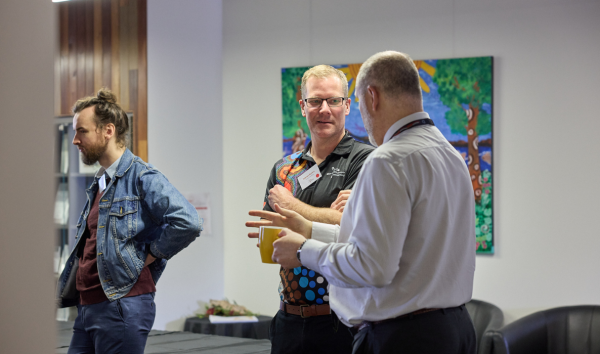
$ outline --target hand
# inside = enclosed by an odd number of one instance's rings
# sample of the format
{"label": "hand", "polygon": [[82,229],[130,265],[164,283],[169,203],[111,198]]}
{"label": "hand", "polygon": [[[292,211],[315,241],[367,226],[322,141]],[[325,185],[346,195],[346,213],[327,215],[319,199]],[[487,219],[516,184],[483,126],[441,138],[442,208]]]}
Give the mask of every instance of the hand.
{"label": "hand", "polygon": [[[282,208],[277,203],[274,204],[274,208],[277,213],[261,210],[251,210],[248,215],[261,217],[263,219],[259,221],[249,221],[244,224],[248,227],[273,226],[279,226],[284,228],[288,228],[303,235],[306,238],[310,238],[312,233],[312,222],[306,219],[296,212],[294,211]],[[258,238],[258,232],[252,232],[248,233],[248,238]]]}
{"label": "hand", "polygon": [[269,194],[268,198],[270,207],[275,210],[274,204],[278,203],[281,207],[288,209],[292,209],[292,206],[296,199],[290,191],[284,187],[280,185],[276,185],[269,190]]}
{"label": "hand", "polygon": [[343,190],[338,193],[338,197],[336,199],[331,205],[330,207],[331,209],[339,211],[343,213],[343,211],[345,208],[348,199],[349,199],[351,192],[351,190]]}
{"label": "hand", "polygon": [[284,269],[290,269],[298,267],[302,265],[297,258],[297,252],[302,243],[306,241],[305,237],[288,229],[284,229],[279,234],[280,238],[273,243],[274,249],[272,260],[280,264]]}
{"label": "hand", "polygon": [[156,260],[156,258],[150,254],[148,254],[145,262],[144,267],[147,266],[152,263]]}

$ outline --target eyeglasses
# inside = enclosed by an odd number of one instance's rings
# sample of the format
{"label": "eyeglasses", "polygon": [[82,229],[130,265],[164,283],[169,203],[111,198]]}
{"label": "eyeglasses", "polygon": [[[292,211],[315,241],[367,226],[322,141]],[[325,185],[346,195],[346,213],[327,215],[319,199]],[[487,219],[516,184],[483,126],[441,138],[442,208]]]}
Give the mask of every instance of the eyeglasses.
{"label": "eyeglasses", "polygon": [[344,101],[347,98],[341,97],[331,97],[326,99],[320,98],[308,98],[304,99],[304,100],[309,107],[314,108],[321,107],[323,101],[326,101],[329,107],[337,107],[342,106]]}

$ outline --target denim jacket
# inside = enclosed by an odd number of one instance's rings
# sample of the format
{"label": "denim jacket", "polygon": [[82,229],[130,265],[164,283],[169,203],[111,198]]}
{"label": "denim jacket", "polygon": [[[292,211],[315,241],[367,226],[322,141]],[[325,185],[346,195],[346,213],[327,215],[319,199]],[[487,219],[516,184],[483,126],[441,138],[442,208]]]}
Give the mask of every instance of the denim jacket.
{"label": "denim jacket", "polygon": [[[149,252],[159,258],[148,266],[155,284],[166,267],[167,260],[186,247],[200,235],[202,224],[194,207],[169,182],[161,172],[126,149],[118,165],[115,175],[100,198],[97,234],[97,261],[99,277],[105,294],[111,302],[128,294],[140,275]],[[79,260],[77,249],[84,246],[81,240],[85,230],[90,209],[98,190],[98,181],[96,177],[90,187],[86,190],[87,201],[77,223],[76,245],[71,253],[59,278],[57,290],[57,302],[59,307],[75,306],[79,300],[79,293],[75,290],[76,274]]]}

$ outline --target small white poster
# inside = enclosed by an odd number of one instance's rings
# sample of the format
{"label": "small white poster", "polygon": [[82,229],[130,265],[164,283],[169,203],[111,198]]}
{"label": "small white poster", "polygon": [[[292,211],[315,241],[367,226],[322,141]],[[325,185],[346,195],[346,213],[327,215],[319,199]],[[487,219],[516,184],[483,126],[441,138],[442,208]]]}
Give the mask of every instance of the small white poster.
{"label": "small white poster", "polygon": [[194,206],[200,218],[203,219],[203,230],[201,234],[203,236],[212,234],[211,227],[211,218],[210,193],[203,193],[191,192],[189,193],[183,193],[184,197]]}

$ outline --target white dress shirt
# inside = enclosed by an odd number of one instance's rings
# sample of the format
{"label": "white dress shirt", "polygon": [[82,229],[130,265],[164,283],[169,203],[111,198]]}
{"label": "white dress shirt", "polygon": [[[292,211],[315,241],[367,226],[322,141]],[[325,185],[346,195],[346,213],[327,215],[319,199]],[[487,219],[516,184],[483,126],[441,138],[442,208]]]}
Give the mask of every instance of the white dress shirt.
{"label": "white dress shirt", "polygon": [[424,308],[443,308],[459,306],[471,300],[475,265],[475,222],[474,195],[467,168],[463,158],[448,142],[436,127],[429,125],[416,126],[392,137],[399,128],[412,121],[430,117],[424,111],[403,118],[394,124],[385,135],[383,144],[371,153],[362,168],[341,219],[341,226],[313,223],[312,238],[303,245],[301,257],[302,264],[323,274],[330,283],[330,306],[347,326],[365,321],[375,321],[392,318]]}

